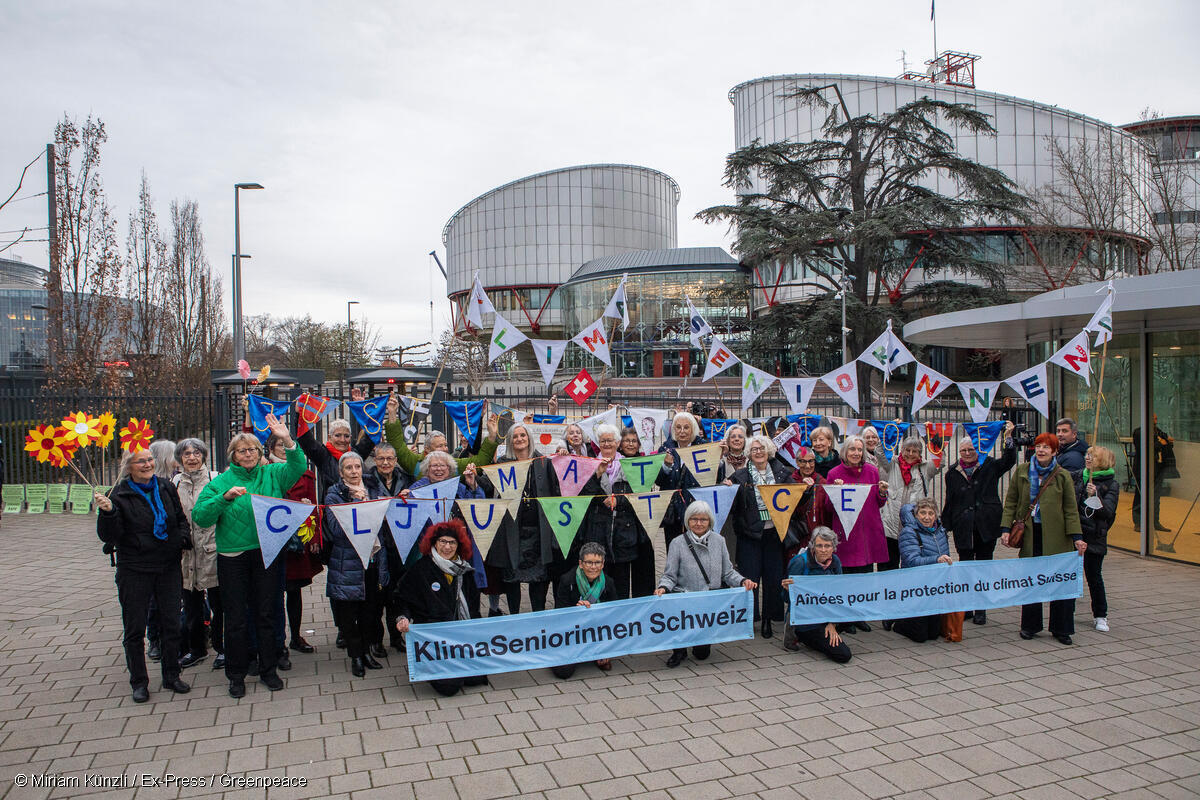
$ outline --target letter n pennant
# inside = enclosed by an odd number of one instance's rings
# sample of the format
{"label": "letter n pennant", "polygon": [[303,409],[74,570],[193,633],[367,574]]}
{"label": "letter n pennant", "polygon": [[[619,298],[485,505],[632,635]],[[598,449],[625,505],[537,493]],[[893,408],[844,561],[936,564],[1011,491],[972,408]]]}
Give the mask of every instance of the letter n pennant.
{"label": "letter n pennant", "polygon": [[660,472],[667,453],[662,453],[650,456],[623,458],[619,463],[625,478],[635,493],[642,494],[651,489]]}
{"label": "letter n pennant", "polygon": [[311,515],[317,506],[310,504],[257,495],[251,495],[251,502],[259,539],[264,568],[269,568],[287,542]]}
{"label": "letter n pennant", "polygon": [[377,540],[377,535],[393,500],[389,498],[365,502],[329,505],[325,508],[334,514],[344,533],[356,550],[365,569],[368,565],[373,547]]}
{"label": "letter n pennant", "polygon": [[804,494],[810,487],[803,484],[780,484],[778,485],[761,485],[757,486],[781,542],[785,539],[790,521],[796,508],[800,502]]}
{"label": "letter n pennant", "polygon": [[589,496],[581,497],[560,497],[538,498],[538,501],[559,545],[561,552],[565,557],[569,552],[579,527],[593,498]]}
{"label": "letter n pennant", "polygon": [[841,523],[846,539],[848,539],[859,515],[865,506],[873,485],[865,484],[852,484],[838,485],[829,483],[821,485],[828,496]]}

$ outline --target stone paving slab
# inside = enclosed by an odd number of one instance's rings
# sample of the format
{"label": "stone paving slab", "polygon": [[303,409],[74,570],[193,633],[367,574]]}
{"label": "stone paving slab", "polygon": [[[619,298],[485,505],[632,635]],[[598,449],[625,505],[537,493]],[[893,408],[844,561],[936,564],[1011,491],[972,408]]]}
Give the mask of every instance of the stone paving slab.
{"label": "stone paving slab", "polygon": [[[152,664],[151,702],[138,706],[129,698],[112,567],[101,553],[92,517],[7,515],[0,533],[0,798],[336,797],[341,798],[656,798],[682,800],[731,797],[974,800],[978,798],[1193,798],[1200,795],[1200,568],[1112,552],[1105,563],[1113,632],[1092,631],[1086,593],[1077,608],[1077,645],[1065,648],[1044,635],[1028,643],[1017,638],[1018,609],[991,611],[987,626],[967,625],[963,643],[916,644],[880,629],[848,638],[855,658],[842,667],[805,652],[784,652],[779,638],[717,645],[710,660],[667,671],[664,652],[620,659],[609,674],[582,667],[571,681],[557,681],[545,670],[494,675],[490,687],[447,699],[407,682],[403,659],[394,653],[384,670],[353,680],[343,653],[336,649],[321,577],[306,591],[305,625],[318,652],[294,655],[285,690],[274,694],[249,678],[247,697],[235,702],[210,660],[184,673],[194,691],[179,697],[159,691]],[[31,775],[126,778],[131,786],[16,786]],[[205,787],[135,785],[142,774],[161,780],[168,774],[217,782]],[[302,777],[307,785],[268,789],[238,786],[234,780]]]}

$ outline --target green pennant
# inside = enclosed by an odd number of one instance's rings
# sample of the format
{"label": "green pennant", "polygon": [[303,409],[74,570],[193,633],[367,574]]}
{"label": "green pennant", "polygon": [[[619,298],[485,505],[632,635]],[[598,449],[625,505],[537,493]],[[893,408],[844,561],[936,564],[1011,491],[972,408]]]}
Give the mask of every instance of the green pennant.
{"label": "green pennant", "polygon": [[585,516],[593,497],[589,495],[573,497],[559,497],[537,498],[545,516],[553,531],[563,556],[568,554],[579,527]]}
{"label": "green pennant", "polygon": [[630,484],[634,493],[641,494],[650,490],[659,474],[667,454],[666,452],[654,455],[622,458],[619,462],[625,478]]}

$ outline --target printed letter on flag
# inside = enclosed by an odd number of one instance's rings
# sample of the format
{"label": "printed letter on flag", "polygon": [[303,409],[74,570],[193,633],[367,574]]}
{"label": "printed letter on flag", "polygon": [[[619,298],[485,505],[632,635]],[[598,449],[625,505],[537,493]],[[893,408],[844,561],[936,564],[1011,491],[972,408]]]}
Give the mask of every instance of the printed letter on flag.
{"label": "printed letter on flag", "polygon": [[855,362],[850,362],[822,376],[821,380],[837,393],[855,412],[859,414],[859,402],[857,384],[857,370]]}
{"label": "printed letter on flag", "polygon": [[885,331],[878,336],[857,359],[883,371],[885,378],[885,382],[889,380],[893,370],[915,360],[911,353],[899,338],[894,335],[891,319],[889,320]]}
{"label": "printed letter on flag", "polygon": [[667,453],[662,453],[649,456],[622,458],[619,463],[624,476],[634,492],[640,494],[644,493],[651,489],[660,472]]}
{"label": "printed letter on flag", "polygon": [[918,362],[916,366],[916,374],[913,395],[912,414],[915,415],[921,408],[951,386],[953,382],[942,374]]}
{"label": "printed letter on flag", "polygon": [[977,423],[963,423],[963,427],[966,434],[973,442],[981,463],[987,458],[994,446],[997,439],[1006,427],[1006,421],[1001,420],[991,422]]}
{"label": "printed letter on flag", "polygon": [[603,317],[575,336],[571,341],[587,351],[607,365],[611,366],[608,341],[606,335]]}
{"label": "printed letter on flag", "polygon": [[474,538],[475,543],[481,555],[486,555],[497,532],[503,520],[506,508],[504,501],[481,499],[457,499],[457,504],[462,515]]}
{"label": "printed letter on flag", "polygon": [[344,533],[354,547],[360,558],[364,569],[367,567],[379,530],[392,503],[391,498],[365,502],[329,505],[325,509],[333,513]]}
{"label": "printed letter on flag", "polygon": [[560,363],[567,344],[567,340],[551,340],[529,339],[531,344],[545,383],[548,387],[552,381]]}
{"label": "printed letter on flag", "polygon": [[801,426],[794,422],[777,434],[773,439],[777,451],[775,455],[795,467],[796,465],[796,454],[803,445],[803,439]]}
{"label": "printed letter on flag", "polygon": [[482,313],[495,313],[495,309],[485,292],[476,273],[474,277],[472,287],[466,309],[466,321],[478,329],[483,329]]}
{"label": "printed letter on flag", "polygon": [[1049,419],[1048,396],[1048,379],[1046,362],[1042,362],[1010,377],[1003,381],[1022,397],[1044,417]]}
{"label": "printed letter on flag", "polygon": [[708,359],[704,366],[704,381],[710,380],[736,364],[740,364],[742,360],[734,354],[714,332],[712,339],[712,345],[708,351]]}
{"label": "printed letter on flag", "polygon": [[489,343],[488,362],[489,364],[529,338],[499,314],[496,314],[494,324]]}
{"label": "printed letter on flag", "polygon": [[712,329],[696,309],[690,300],[685,296],[689,318],[689,334],[692,347],[703,350],[701,336],[712,333]]}
{"label": "printed letter on flag", "polygon": [[269,568],[287,542],[310,516],[316,507],[312,504],[256,495],[251,495],[252,508],[259,538],[261,554],[265,568]]}
{"label": "printed letter on flag", "polygon": [[844,531],[846,538],[848,539],[860,513],[864,508],[873,486],[864,484],[823,484],[822,487],[828,495]]}
{"label": "printed letter on flag", "polygon": [[701,500],[709,504],[716,517],[716,524],[713,530],[720,532],[724,525],[731,509],[739,489],[738,484],[728,486],[721,484],[710,487],[694,487],[687,490],[694,500]]}
{"label": "printed letter on flag", "polygon": [[806,378],[788,379],[780,378],[779,381],[792,413],[797,414],[803,414],[807,409],[813,391],[820,378]]}
{"label": "printed letter on flag", "polygon": [[973,421],[982,422],[986,420],[999,386],[1001,382],[958,382],[958,386]]}
{"label": "printed letter on flag", "polygon": [[426,523],[439,514],[439,500],[410,498],[407,502],[400,498],[393,498],[389,503],[386,513],[386,519],[402,561],[407,561],[409,555],[416,543]]}
{"label": "printed letter on flag", "polygon": [[561,497],[537,498],[544,514],[553,531],[562,554],[566,556],[569,552],[577,531],[593,498],[589,496],[582,497]]}
{"label": "printed letter on flag", "polygon": [[627,330],[629,323],[629,319],[625,286],[627,276],[623,276],[617,288],[605,309],[603,314],[603,318],[614,318],[622,320],[622,329]]}
{"label": "printed letter on flag", "polygon": [[775,376],[751,366],[743,362],[741,379],[742,393],[741,407],[746,410],[775,380]]}
{"label": "printed letter on flag", "polygon": [[457,495],[460,479],[459,475],[446,480],[410,490],[410,496],[418,498],[429,498],[441,500],[437,505],[437,510],[433,517],[434,521],[449,521],[451,506]]}
{"label": "printed letter on flag", "polygon": [[1112,339],[1113,325],[1111,313],[1114,300],[1114,290],[1113,283],[1110,279],[1107,285],[1105,298],[1087,325],[1085,330],[1096,333],[1094,343],[1097,348]]}
{"label": "printed letter on flag", "polygon": [[720,464],[722,451],[720,444],[714,443],[681,448],[676,451],[679,459],[683,466],[689,470],[701,486],[713,486],[717,480],[717,472]]}
{"label": "printed letter on flag", "polygon": [[631,495],[626,496],[633,507],[644,531],[649,535],[661,527],[665,514],[674,494],[672,491],[665,491]]}
{"label": "printed letter on flag", "polygon": [[482,470],[501,499],[505,501],[507,508],[512,519],[516,520],[520,502],[526,483],[528,472],[533,460],[528,459],[523,461],[507,462],[483,466]]}
{"label": "printed letter on flag", "polygon": [[1081,378],[1090,386],[1090,368],[1089,364],[1090,354],[1090,345],[1087,330],[1083,330],[1050,357],[1049,361],[1059,365]]}
{"label": "printed letter on flag", "polygon": [[803,484],[783,484],[779,485],[759,485],[757,488],[764,502],[781,542],[785,539],[791,518],[796,507],[809,487]]}
{"label": "printed letter on flag", "polygon": [[554,454],[550,459],[559,481],[559,488],[563,495],[569,497],[575,497],[595,472],[600,460],[592,458],[565,454]]}

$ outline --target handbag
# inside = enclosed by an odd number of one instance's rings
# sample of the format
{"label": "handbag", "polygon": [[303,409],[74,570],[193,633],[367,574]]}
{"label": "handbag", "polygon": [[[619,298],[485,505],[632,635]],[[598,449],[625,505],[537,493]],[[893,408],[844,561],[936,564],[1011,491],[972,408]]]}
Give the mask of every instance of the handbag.
{"label": "handbag", "polygon": [[1021,547],[1027,525],[1026,519],[1031,519],[1043,493],[1054,480],[1061,468],[1056,465],[1055,469],[1048,475],[1022,519],[1014,521],[1010,529],[1008,546],[1017,549]]}
{"label": "handbag", "polygon": [[951,642],[961,642],[963,638],[963,630],[964,612],[951,612],[942,614],[941,623],[941,630],[942,636]]}

